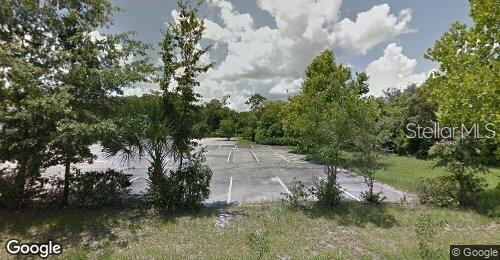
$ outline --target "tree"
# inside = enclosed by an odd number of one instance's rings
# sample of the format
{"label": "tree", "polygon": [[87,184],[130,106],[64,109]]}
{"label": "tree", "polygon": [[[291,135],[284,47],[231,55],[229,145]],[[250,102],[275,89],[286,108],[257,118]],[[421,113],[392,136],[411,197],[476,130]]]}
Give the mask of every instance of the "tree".
{"label": "tree", "polygon": [[255,94],[253,94],[245,103],[246,105],[250,105],[251,110],[255,109],[256,108],[260,105],[265,101],[267,100],[265,97],[257,93]]}
{"label": "tree", "polygon": [[[42,127],[46,129],[39,141],[34,142],[38,148],[26,147],[26,151],[37,155],[37,150],[47,154],[39,168],[62,163],[65,167],[65,187],[62,203],[67,204],[71,164],[87,160],[91,161],[93,157],[88,146],[96,142],[110,126],[104,119],[104,110],[111,94],[121,94],[122,87],[141,80],[150,72],[144,50],[147,46],[130,38],[128,34],[109,35],[103,36],[98,33],[96,29],[108,26],[111,22],[112,13],[117,9],[106,0],[89,1],[10,1],[2,8],[4,28],[16,28],[15,30],[7,29],[1,34],[6,38],[6,49],[12,49],[16,45],[21,46],[18,52],[11,53],[19,60],[29,56],[24,61],[41,73],[33,78],[33,93],[46,100],[42,104],[38,98],[39,120],[43,120],[41,126],[31,126],[30,131],[37,131]],[[6,123],[6,129],[11,129],[13,133],[22,134]],[[20,158],[19,168],[22,169],[26,159]],[[6,81],[12,81],[10,75],[6,75]],[[23,37],[26,42],[17,43]],[[27,97],[25,101],[31,100],[34,96]],[[127,62],[133,56],[133,61]]]}
{"label": "tree", "polygon": [[376,124],[376,113],[369,113],[377,107],[366,107],[365,109],[361,110],[362,116],[358,117],[358,127],[363,131],[358,131],[358,135],[353,138],[354,143],[351,157],[349,160],[350,167],[359,175],[363,176],[368,188],[369,189],[361,194],[362,198],[367,202],[373,205],[378,205],[386,199],[381,191],[376,193],[374,191],[375,175],[378,170],[384,167],[384,164],[379,161],[381,152],[382,154],[380,143],[380,132],[379,125]]}
{"label": "tree", "polygon": [[116,125],[118,126],[116,134],[109,138],[104,140],[103,144],[106,148],[106,152],[114,156],[120,153],[128,160],[138,157],[147,159],[150,163],[148,170],[149,180],[154,184],[160,182],[163,177],[167,172],[168,168],[168,157],[171,153],[171,147],[170,130],[165,120],[165,115],[163,109],[161,96],[156,95],[146,95],[140,98],[129,97],[125,100],[124,104],[118,107],[119,112],[116,116]]}
{"label": "tree", "polygon": [[202,108],[203,117],[208,127],[209,135],[214,135],[221,125],[221,121],[230,117],[230,116],[234,116],[234,112],[226,106],[222,100],[212,99],[204,105],[203,110]]}
{"label": "tree", "polygon": [[415,131],[417,126],[424,127],[433,127],[437,119],[435,114],[437,109],[436,103],[429,102],[427,91],[412,84],[403,90],[395,89],[389,89],[384,92],[384,96],[372,100],[379,106],[380,116],[378,119],[377,124],[380,130],[382,148],[400,155],[413,155],[425,158],[428,156],[428,150],[437,140],[437,138],[418,138],[410,131]]}
{"label": "tree", "polygon": [[430,93],[430,98],[438,104],[438,120],[443,124],[450,126],[460,127],[462,124],[469,128],[478,123],[483,131],[486,124],[491,124],[497,129],[500,122],[500,103],[498,97],[500,82],[499,72],[500,70],[498,56],[500,52],[498,22],[499,4],[497,0],[470,0],[471,8],[470,15],[474,24],[470,27],[460,23],[454,23],[451,27],[434,46],[427,51],[425,57],[440,64],[439,70],[433,73],[424,85]]}
{"label": "tree", "polygon": [[[55,7],[55,11],[57,23],[52,25],[52,32],[61,44],[60,49],[67,55],[58,65],[68,70],[60,73],[58,79],[70,95],[67,113],[63,119],[58,122],[58,131],[49,146],[53,155],[52,163],[62,163],[65,167],[65,186],[62,204],[67,204],[69,182],[71,177],[71,164],[86,161],[92,161],[93,157],[89,149],[90,145],[98,141],[110,127],[110,123],[101,112],[112,94],[122,94],[121,88],[138,81],[143,81],[151,71],[145,53],[147,46],[138,41],[130,39],[130,34],[106,35],[100,35],[97,29],[101,27],[105,27],[112,23],[112,13],[118,9],[106,0],[92,1],[61,1]],[[134,61],[127,62],[132,56]]]}
{"label": "tree", "polygon": [[[477,127],[475,131],[484,132],[488,126],[497,129],[500,122],[500,103],[498,97],[498,92],[500,84],[499,73],[500,69],[498,57],[500,52],[498,23],[500,6],[497,0],[470,0],[471,10],[469,14],[473,21],[473,25],[468,28],[465,24],[457,23],[452,24],[450,28],[434,46],[427,51],[425,57],[440,64],[439,70],[433,73],[423,86],[429,93],[431,100],[438,104],[437,115],[438,121],[443,125],[456,128],[459,138],[443,140],[435,145],[432,149],[432,155],[438,158],[436,166],[446,166],[449,174],[443,179],[458,189],[457,199],[461,206],[467,206],[474,203],[483,184],[481,180],[477,175],[485,170],[481,165],[486,155],[495,153],[499,155],[498,148],[499,136],[486,139],[479,139],[466,133],[473,127]],[[484,147],[491,147],[489,152]]]}
{"label": "tree", "polygon": [[227,119],[223,119],[220,124],[220,129],[219,129],[221,136],[228,138],[226,139],[228,140],[236,134],[237,128],[236,123],[233,119],[229,118]]}
{"label": "tree", "polygon": [[362,135],[363,129],[359,122],[367,122],[363,118],[374,111],[367,108],[367,102],[361,98],[365,87],[366,74],[354,79],[349,68],[336,64],[333,53],[326,49],[312,61],[306,70],[306,75],[299,94],[291,99],[285,113],[284,127],[288,134],[298,139],[300,148],[325,164],[326,181],[318,181],[316,195],[320,201],[324,201],[329,205],[337,203],[341,193],[337,178],[339,167],[345,164],[346,160],[342,154],[344,150],[350,149],[353,145],[353,139]]}
{"label": "tree", "polygon": [[20,206],[26,198],[24,191],[28,182],[33,182],[39,175],[42,168],[47,167],[44,163],[49,157],[47,146],[56,129],[56,122],[64,113],[66,103],[68,99],[68,94],[55,88],[56,74],[60,68],[56,65],[63,55],[58,52],[57,39],[48,34],[52,29],[50,25],[56,22],[53,18],[54,8],[48,2],[40,3],[36,1],[16,1],[6,0],[0,7],[0,152],[0,162],[9,161],[16,163],[15,180],[13,190],[8,192],[11,196],[10,200],[14,206]]}
{"label": "tree", "polygon": [[[179,170],[181,170],[183,165],[183,160],[193,149],[194,144],[192,139],[197,137],[195,126],[200,119],[195,103],[199,101],[199,95],[195,92],[194,88],[199,86],[198,76],[208,70],[213,64],[201,64],[200,60],[210,47],[200,48],[200,42],[205,28],[203,19],[198,18],[197,14],[198,10],[202,3],[200,0],[194,7],[186,1],[178,1],[179,16],[173,20],[169,22],[167,28],[164,33],[164,38],[161,44],[162,50],[160,55],[164,65],[160,81],[160,86],[163,91],[163,96],[167,122],[171,130],[172,140],[172,146],[175,160],[179,162]],[[178,84],[170,88],[173,81]]]}

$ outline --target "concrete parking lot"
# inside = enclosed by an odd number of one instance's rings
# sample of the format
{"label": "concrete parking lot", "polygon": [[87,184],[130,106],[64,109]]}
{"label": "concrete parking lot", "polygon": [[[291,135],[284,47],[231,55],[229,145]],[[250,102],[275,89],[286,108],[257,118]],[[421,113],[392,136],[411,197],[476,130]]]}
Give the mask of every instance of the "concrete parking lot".
{"label": "concrete parking lot", "polygon": [[[207,163],[214,172],[210,188],[211,194],[206,203],[217,203],[221,202],[236,203],[245,203],[280,200],[285,193],[289,193],[294,178],[302,182],[307,186],[312,186],[314,178],[323,176],[323,166],[307,162],[304,155],[294,154],[284,147],[261,145],[238,146],[236,140],[229,141],[219,138],[208,138],[200,141],[200,146],[206,147]],[[92,146],[92,150],[99,158],[92,164],[80,164],[76,167],[86,170],[102,170],[110,168],[121,170],[132,175],[132,193],[137,194],[143,193],[147,190],[148,184],[147,170],[149,163],[145,158],[127,162],[118,157],[108,158],[100,152],[100,146]],[[363,178],[343,170],[337,178],[344,191],[344,198],[351,200],[360,200],[360,193],[368,189]],[[405,197],[404,193],[385,184],[375,183],[375,191],[382,191],[390,202],[399,202]],[[65,170],[61,167],[52,167],[45,172],[44,176],[59,174]]]}

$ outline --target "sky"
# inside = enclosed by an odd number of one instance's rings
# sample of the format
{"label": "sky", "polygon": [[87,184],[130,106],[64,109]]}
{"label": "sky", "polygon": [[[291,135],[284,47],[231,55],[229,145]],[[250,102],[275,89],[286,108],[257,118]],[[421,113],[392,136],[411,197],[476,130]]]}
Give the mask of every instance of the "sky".
{"label": "sky", "polygon": [[[352,68],[353,72],[366,72],[369,77],[370,95],[380,96],[388,88],[403,88],[412,83],[421,84],[438,65],[424,58],[424,54],[448,29],[453,22],[471,23],[468,13],[470,8],[467,0],[395,0],[391,1],[341,0],[207,0],[199,14],[205,18],[206,29],[202,44],[213,46],[212,50],[202,58],[206,62],[214,62],[215,66],[199,78],[201,84],[197,89],[205,101],[230,94],[230,107],[237,110],[249,109],[243,102],[256,92],[268,98],[285,100],[299,91],[306,67],[313,58],[327,48],[334,52],[336,61]],[[110,0],[123,10],[114,15],[114,26],[98,30],[102,34],[135,31],[134,37],[151,45],[149,53],[152,62],[160,65],[158,44],[162,39],[161,29],[176,15],[176,0]],[[126,95],[139,95],[159,89],[156,84],[142,83],[125,90]]]}

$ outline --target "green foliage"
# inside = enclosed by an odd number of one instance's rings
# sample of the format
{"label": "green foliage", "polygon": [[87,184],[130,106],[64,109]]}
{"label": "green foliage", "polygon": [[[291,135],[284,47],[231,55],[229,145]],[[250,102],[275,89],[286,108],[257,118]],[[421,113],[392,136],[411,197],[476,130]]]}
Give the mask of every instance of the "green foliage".
{"label": "green foliage", "polygon": [[[498,57],[500,53],[500,48],[498,44],[500,37],[498,28],[500,7],[498,0],[470,0],[471,8],[470,15],[474,24],[469,27],[460,23],[454,23],[450,28],[434,46],[427,51],[426,58],[439,63],[439,70],[433,73],[424,86],[429,92],[431,100],[438,104],[438,111],[437,115],[440,122],[445,125],[459,127],[463,125],[469,128],[476,125],[483,134],[488,125],[496,131],[500,123],[500,104],[498,96],[500,83],[499,74],[500,70]],[[490,140],[489,151],[483,150],[483,157],[487,156],[497,161],[499,134],[494,139]]]}
{"label": "green foliage", "polygon": [[[307,152],[315,159],[325,164],[326,180],[319,180],[316,185],[316,196],[327,205],[336,205],[341,197],[341,191],[336,179],[339,166],[346,164],[346,159],[342,155],[342,151],[357,149],[366,144],[367,138],[375,139],[376,130],[372,129],[379,112],[372,101],[361,98],[362,94],[366,92],[365,82],[367,78],[365,74],[359,74],[354,79],[349,68],[336,64],[333,53],[327,50],[320,54],[311,62],[306,71],[306,77],[303,82],[301,92],[296,96],[292,98],[284,113],[284,128],[289,135],[297,138],[300,150]],[[363,165],[363,173],[368,172],[373,173],[375,168],[367,164]],[[374,147],[376,143],[368,142],[370,146],[362,151],[368,151]],[[364,154],[360,153],[359,159],[369,159]],[[366,179],[371,181],[373,187],[373,176]]]}
{"label": "green foliage", "polygon": [[327,171],[328,177],[324,179],[318,178],[314,180],[314,187],[311,188],[311,192],[318,200],[318,204],[325,207],[333,207],[339,205],[342,200],[342,190],[340,185],[334,177],[332,172],[328,173]]}
{"label": "green foliage", "polygon": [[[192,6],[188,1],[178,1],[179,16],[168,23],[164,34],[164,38],[161,44],[161,59],[164,65],[159,81],[163,94],[163,101],[165,109],[165,118],[170,129],[170,133],[172,138],[172,146],[175,160],[179,162],[179,170],[182,170],[183,160],[193,149],[193,144],[192,139],[199,137],[196,127],[197,123],[200,122],[200,114],[195,103],[199,101],[199,94],[196,93],[194,88],[199,86],[198,76],[208,70],[213,64],[201,64],[200,59],[211,47],[200,48],[199,45],[205,28],[203,19],[198,18],[198,9],[202,2],[201,0],[196,6]],[[174,80],[178,84],[174,87],[171,86]]]}
{"label": "green foliage", "polygon": [[457,208],[459,205],[456,186],[445,177],[439,177],[435,178],[422,179],[418,189],[417,194],[419,198],[420,203],[426,205],[431,205],[439,207],[448,208]]}
{"label": "green foliage", "polygon": [[251,110],[258,108],[263,102],[267,100],[266,98],[261,95],[257,93],[255,94],[253,94],[245,103],[245,104],[250,105]]}
{"label": "green foliage", "polygon": [[440,251],[432,249],[430,245],[433,244],[433,240],[434,240],[437,232],[436,227],[437,224],[433,222],[435,221],[427,214],[420,214],[417,216],[416,231],[415,229],[418,240],[419,248],[419,254],[422,259],[433,259],[438,258],[442,256]]}
{"label": "green foliage", "polygon": [[300,209],[305,207],[307,203],[310,196],[310,190],[306,188],[306,186],[300,181],[296,180],[296,177],[294,177],[290,189],[289,189],[291,194],[287,193],[283,193],[281,194],[285,197],[281,200],[288,204],[291,208],[296,209]]}
{"label": "green foliage", "polygon": [[431,155],[439,160],[436,161],[435,167],[444,166],[446,167],[449,174],[443,179],[449,182],[453,186],[455,186],[457,192],[455,198],[458,202],[460,206],[473,206],[478,204],[479,194],[483,189],[485,185],[484,180],[480,177],[478,175],[487,171],[487,169],[480,162],[480,152],[477,140],[468,138],[469,139],[461,139],[450,141],[439,142],[431,148]]}
{"label": "green foliage", "polygon": [[400,155],[414,155],[418,158],[426,158],[430,147],[436,142],[436,138],[409,138],[413,133],[409,130],[414,130],[417,126],[434,128],[435,121],[437,123],[436,112],[437,108],[436,104],[429,102],[427,93],[425,88],[419,88],[415,85],[410,85],[404,90],[390,89],[385,92],[385,96],[374,100],[381,111],[377,124],[380,128],[381,145],[385,149]]}
{"label": "green foliage", "polygon": [[[130,179],[131,175],[115,170],[109,169],[105,171],[96,171],[82,172],[80,169],[71,175],[71,180],[69,190],[69,200],[67,204],[83,208],[93,208],[105,206],[111,206],[122,205],[124,198],[124,196],[128,194],[131,184]],[[54,198],[57,199],[61,197],[64,191],[63,190],[64,180],[57,178],[51,182],[52,189],[51,193]]]}
{"label": "green foliage", "polygon": [[231,118],[227,118],[229,119],[223,119],[220,123],[220,127],[219,131],[221,136],[227,138],[228,140],[235,135],[238,129],[237,128],[236,121]]}
{"label": "green foliage", "polygon": [[235,116],[236,113],[227,107],[227,101],[223,100],[213,99],[203,105],[202,110],[202,115],[207,128],[203,135],[204,136],[214,136],[218,134],[218,130],[220,129],[222,120]]}
{"label": "green foliage", "polygon": [[[144,79],[151,71],[144,51],[147,46],[130,38],[130,34],[106,35],[98,35],[96,30],[112,23],[112,13],[117,10],[108,0],[86,1],[7,1],[1,5],[0,34],[2,45],[0,52],[0,62],[5,69],[0,72],[0,121],[2,125],[0,137],[0,161],[12,161],[18,164],[15,184],[17,197],[22,199],[27,179],[38,177],[41,169],[56,164],[64,164],[68,175],[72,163],[93,159],[87,146],[98,141],[110,126],[105,120],[105,111],[111,94],[121,94],[121,88]],[[133,55],[134,61],[126,62]],[[68,201],[65,195],[63,203]],[[69,182],[64,187],[69,188]]]}
{"label": "green foliage", "polygon": [[114,134],[102,142],[105,147],[105,151],[111,155],[115,155],[119,154],[123,156],[128,160],[138,158],[147,158],[150,163],[148,170],[149,178],[151,182],[156,182],[166,174],[168,161],[167,158],[171,153],[171,149],[170,130],[166,122],[162,104],[162,97],[155,94],[153,95],[146,95],[140,98],[131,97],[123,98],[123,103],[116,108],[119,112],[115,115],[115,123],[118,127],[115,130]]}
{"label": "green foliage", "polygon": [[264,257],[270,250],[268,234],[269,234],[268,231],[264,231],[260,230],[258,231],[249,233],[245,235],[245,239],[246,243],[249,247],[252,252],[252,253],[256,254],[259,259]]}
{"label": "green foliage", "polygon": [[204,152],[203,150],[198,153],[188,157],[186,163],[183,168],[172,171],[155,183],[150,183],[150,189],[148,193],[148,198],[151,203],[160,210],[164,210],[171,213],[175,213],[181,211],[186,211],[199,210],[203,200],[207,199],[210,194],[209,185],[213,174],[210,168],[203,164],[205,161]]}

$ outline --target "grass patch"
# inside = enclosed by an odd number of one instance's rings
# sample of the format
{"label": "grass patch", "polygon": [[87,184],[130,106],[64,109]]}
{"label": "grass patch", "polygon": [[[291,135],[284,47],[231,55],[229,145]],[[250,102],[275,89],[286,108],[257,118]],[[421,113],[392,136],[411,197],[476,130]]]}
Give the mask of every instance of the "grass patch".
{"label": "grass patch", "polygon": [[[64,258],[71,258],[180,258],[255,258],[261,253],[266,258],[307,258],[311,257],[330,258],[418,258],[418,238],[416,234],[417,214],[428,214],[435,224],[436,236],[428,243],[431,248],[443,253],[443,258],[448,258],[448,249],[450,244],[494,244],[500,240],[499,222],[470,211],[455,211],[422,207],[406,207],[395,205],[389,205],[379,208],[357,203],[348,203],[333,209],[325,209],[312,207],[302,211],[293,210],[280,203],[233,206],[223,209],[207,209],[197,215],[172,217],[159,215],[153,211],[135,208],[119,209],[0,212],[0,239],[2,243],[11,238],[17,238],[23,241],[42,241],[53,238],[64,245]],[[224,211],[226,216],[230,216],[228,224],[224,226],[217,225],[220,210]],[[0,250],[0,259],[13,258],[4,251]]]}
{"label": "grass patch", "polygon": [[242,146],[258,145],[254,142],[249,140],[243,139],[245,138],[238,137],[237,140],[237,145]]}
{"label": "grass patch", "polygon": [[[375,178],[380,181],[401,189],[403,189],[414,193],[418,188],[421,178],[431,178],[441,176],[446,174],[445,168],[431,168],[432,164],[432,160],[423,160],[412,157],[399,156],[391,154],[382,156],[382,162],[386,164],[386,168],[378,171]],[[487,184],[486,190],[493,190],[500,181],[500,168],[490,168],[490,172],[486,173],[482,177],[486,180]]]}

